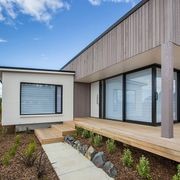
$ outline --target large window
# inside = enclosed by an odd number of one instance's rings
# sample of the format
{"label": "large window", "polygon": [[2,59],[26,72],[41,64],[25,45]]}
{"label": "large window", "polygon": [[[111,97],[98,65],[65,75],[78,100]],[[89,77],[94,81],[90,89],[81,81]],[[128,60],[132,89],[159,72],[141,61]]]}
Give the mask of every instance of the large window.
{"label": "large window", "polygon": [[[161,88],[161,69],[159,68],[157,68],[156,73],[157,71],[156,84],[157,100],[157,113],[156,111],[157,122],[161,122],[161,93],[162,95]],[[173,90],[173,119],[176,120],[177,120],[177,74],[178,73],[174,72]]]}
{"label": "large window", "polygon": [[21,83],[21,102],[20,114],[25,115],[47,114],[58,114],[62,113],[62,86],[58,85],[39,84],[29,83]]}
{"label": "large window", "polygon": [[114,119],[118,120],[122,120],[122,76],[120,76],[106,80],[106,111],[106,118]]}
{"label": "large window", "polygon": [[133,73],[127,74],[126,77],[126,119],[129,120],[135,121],[148,122],[148,123],[152,122],[152,69],[145,69],[147,70],[143,70]]}

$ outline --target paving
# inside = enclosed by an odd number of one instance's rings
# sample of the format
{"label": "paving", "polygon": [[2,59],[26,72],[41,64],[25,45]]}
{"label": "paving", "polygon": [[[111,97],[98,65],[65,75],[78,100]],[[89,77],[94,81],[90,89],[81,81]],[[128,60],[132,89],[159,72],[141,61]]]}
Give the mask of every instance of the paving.
{"label": "paving", "polygon": [[58,142],[60,143],[47,144],[43,145],[43,149],[44,149],[50,161],[60,180],[113,180],[113,178],[110,178],[102,169],[98,168],[90,161],[75,149],[66,143]]}

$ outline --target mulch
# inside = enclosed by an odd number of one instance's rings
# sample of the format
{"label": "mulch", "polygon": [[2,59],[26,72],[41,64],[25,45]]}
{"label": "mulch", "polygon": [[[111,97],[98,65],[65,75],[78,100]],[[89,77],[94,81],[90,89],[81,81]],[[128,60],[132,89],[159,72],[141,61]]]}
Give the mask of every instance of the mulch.
{"label": "mulch", "polygon": [[[35,166],[30,167],[26,167],[23,163],[23,162],[19,160],[18,156],[19,156],[17,152],[15,156],[10,162],[10,165],[4,167],[0,161],[0,180],[36,180],[38,179],[37,175],[37,171]],[[0,160],[2,160],[3,155],[6,153],[15,141],[15,135],[13,134],[8,134],[4,136],[0,136]],[[43,151],[43,150],[40,144],[34,135],[35,134],[29,133],[20,133],[21,138],[20,142],[20,146],[18,148],[18,152],[22,153],[27,145],[33,138],[36,142],[37,146],[37,152]],[[46,165],[45,172],[45,174],[42,179],[51,180],[58,180],[58,178],[54,170],[53,169],[51,164],[46,155],[45,153],[44,155],[44,161]]]}
{"label": "mulch", "polygon": [[[106,146],[106,138],[103,138],[103,143],[101,147],[96,147],[92,146],[98,151],[102,151],[105,153],[106,159],[110,161],[114,164],[117,169],[118,173],[118,176],[114,179],[119,180],[136,180],[141,179],[138,175],[137,171],[136,170],[136,166],[138,162],[140,157],[143,155],[147,158],[149,159],[151,172],[151,176],[153,180],[172,180],[173,175],[176,174],[176,168],[178,163],[151,153],[144,151],[140,149],[125,145],[123,143],[117,142],[116,143],[117,147],[116,152],[112,154],[108,153]],[[129,168],[125,167],[122,162],[121,160],[123,152],[123,149],[128,147],[132,152],[134,163],[133,167]],[[92,145],[89,140],[81,137],[76,138],[82,143],[85,144]]]}

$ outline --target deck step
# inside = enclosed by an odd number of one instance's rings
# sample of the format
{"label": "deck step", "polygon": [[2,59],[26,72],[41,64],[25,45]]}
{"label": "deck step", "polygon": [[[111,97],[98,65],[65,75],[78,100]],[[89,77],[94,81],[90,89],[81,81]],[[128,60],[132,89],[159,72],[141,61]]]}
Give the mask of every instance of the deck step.
{"label": "deck step", "polygon": [[56,125],[51,125],[51,127],[57,130],[60,134],[60,135],[64,136],[72,134],[76,131],[75,128],[72,127],[67,125],[68,124],[58,124]]}
{"label": "deck step", "polygon": [[62,142],[64,141],[64,137],[54,128],[43,128],[41,129],[35,129],[35,134],[42,145],[43,144],[48,144],[53,143]]}
{"label": "deck step", "polygon": [[65,121],[67,122],[63,122],[63,125],[70,126],[68,127],[75,128],[75,122],[73,121]]}

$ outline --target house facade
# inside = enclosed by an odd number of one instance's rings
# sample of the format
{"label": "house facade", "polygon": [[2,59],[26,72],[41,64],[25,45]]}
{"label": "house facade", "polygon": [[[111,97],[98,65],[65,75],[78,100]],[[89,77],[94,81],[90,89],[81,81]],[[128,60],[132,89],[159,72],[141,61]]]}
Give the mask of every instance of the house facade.
{"label": "house facade", "polygon": [[112,119],[118,121],[141,123],[151,125],[159,125],[161,122],[161,133],[163,137],[169,138],[173,137],[173,123],[180,120],[179,106],[180,102],[179,92],[180,76],[180,65],[179,61],[180,53],[180,0],[143,0],[91,43],[61,69],[66,70],[71,70],[76,72],[75,79],[74,117],[81,117],[87,116],[106,119]]}
{"label": "house facade", "polygon": [[161,125],[161,133],[162,137],[173,138],[173,124],[180,121],[180,52],[180,0],[143,0],[132,9],[85,48],[63,67],[59,71],[36,69],[0,67],[0,78],[3,84],[2,95],[2,125],[15,125],[21,127],[33,125],[71,121],[75,117],[90,117],[151,125]]}
{"label": "house facade", "polygon": [[74,95],[73,97],[74,81],[74,72],[66,71],[45,70],[41,69],[16,68],[0,67],[0,79],[2,83],[2,126],[9,126],[13,125],[16,127],[16,131],[22,131],[28,129],[33,129],[39,127],[45,127],[49,126],[54,123],[58,123],[73,120],[73,103]]}

